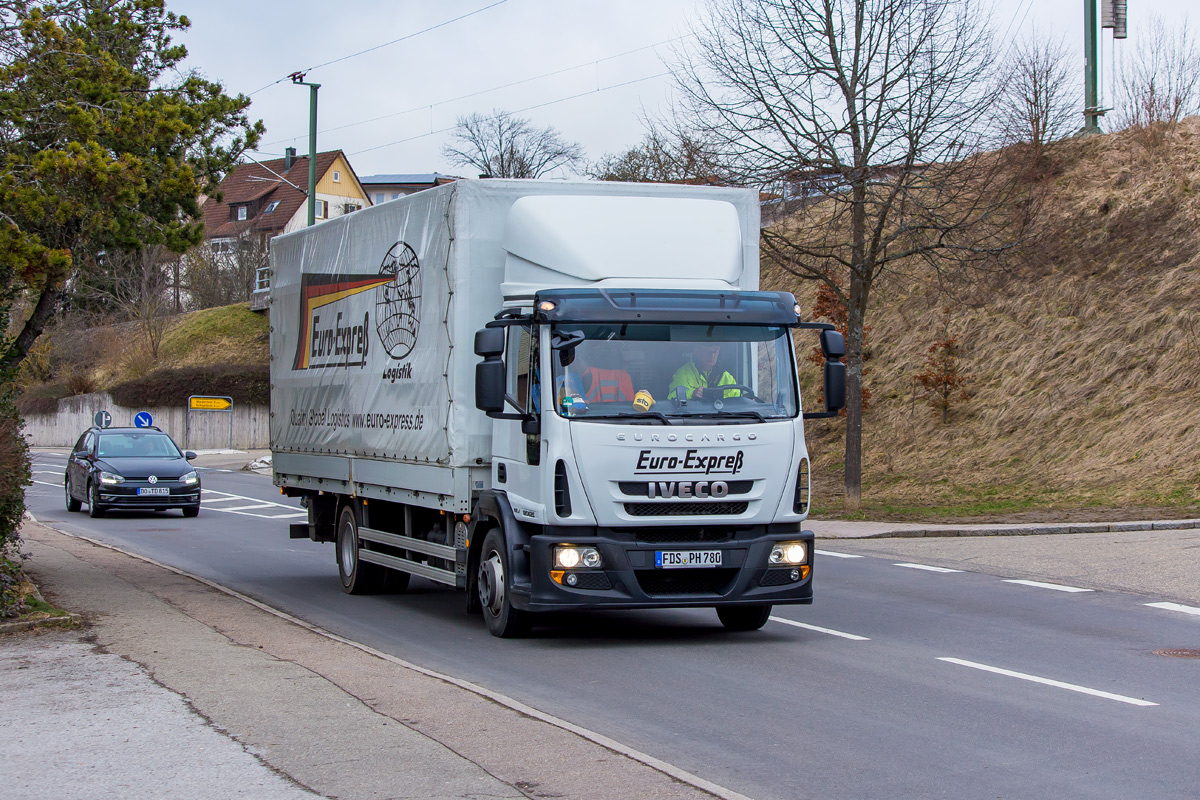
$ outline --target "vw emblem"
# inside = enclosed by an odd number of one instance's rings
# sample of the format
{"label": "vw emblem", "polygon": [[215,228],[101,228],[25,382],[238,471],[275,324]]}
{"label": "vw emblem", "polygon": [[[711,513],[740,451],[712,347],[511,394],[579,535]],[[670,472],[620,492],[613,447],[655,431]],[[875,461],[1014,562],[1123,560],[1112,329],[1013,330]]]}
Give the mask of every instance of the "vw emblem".
{"label": "vw emblem", "polygon": [[147,481],[151,484],[156,484],[158,479],[156,475],[150,475]]}

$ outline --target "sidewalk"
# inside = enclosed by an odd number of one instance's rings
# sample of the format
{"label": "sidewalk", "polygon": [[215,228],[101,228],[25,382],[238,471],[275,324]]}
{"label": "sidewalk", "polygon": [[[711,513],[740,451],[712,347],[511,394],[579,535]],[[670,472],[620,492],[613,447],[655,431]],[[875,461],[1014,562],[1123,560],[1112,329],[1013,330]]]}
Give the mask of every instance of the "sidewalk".
{"label": "sidewalk", "polygon": [[3,795],[16,797],[107,798],[281,798],[335,797],[344,800],[561,797],[594,800],[696,800],[745,799],[582,730],[571,730],[535,712],[295,623],[207,585],[140,559],[28,522],[22,532],[31,575],[54,604],[84,613],[85,629],[0,635],[1,741],[7,742]]}

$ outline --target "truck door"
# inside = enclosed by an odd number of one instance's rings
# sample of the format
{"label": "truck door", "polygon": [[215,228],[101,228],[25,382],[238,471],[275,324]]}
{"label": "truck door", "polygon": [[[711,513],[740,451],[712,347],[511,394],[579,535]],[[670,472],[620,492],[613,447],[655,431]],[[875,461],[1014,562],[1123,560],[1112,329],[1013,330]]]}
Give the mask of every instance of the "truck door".
{"label": "truck door", "polygon": [[[507,492],[511,506],[534,513],[538,519],[543,519],[539,469],[541,445],[540,425],[527,426],[521,420],[500,420],[493,422],[494,476],[494,487]],[[509,326],[507,334],[506,358],[506,393],[515,403],[518,410],[540,418],[540,382],[538,328],[531,324]],[[539,432],[525,432],[531,427]]]}

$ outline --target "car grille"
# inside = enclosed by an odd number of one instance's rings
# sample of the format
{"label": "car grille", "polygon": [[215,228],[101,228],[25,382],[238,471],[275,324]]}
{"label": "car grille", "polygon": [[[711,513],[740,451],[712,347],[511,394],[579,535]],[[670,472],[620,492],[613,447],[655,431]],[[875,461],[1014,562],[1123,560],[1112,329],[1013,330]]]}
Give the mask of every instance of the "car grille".
{"label": "car grille", "polygon": [[748,501],[738,501],[736,502],[695,502],[655,503],[648,502],[640,503],[625,503],[624,507],[627,514],[636,517],[665,516],[676,516],[739,515],[745,513],[748,507]]}
{"label": "car grille", "polygon": [[719,596],[726,593],[737,576],[738,569],[719,568],[715,569],[655,570],[635,570],[635,575],[642,590],[649,596],[706,594]]}

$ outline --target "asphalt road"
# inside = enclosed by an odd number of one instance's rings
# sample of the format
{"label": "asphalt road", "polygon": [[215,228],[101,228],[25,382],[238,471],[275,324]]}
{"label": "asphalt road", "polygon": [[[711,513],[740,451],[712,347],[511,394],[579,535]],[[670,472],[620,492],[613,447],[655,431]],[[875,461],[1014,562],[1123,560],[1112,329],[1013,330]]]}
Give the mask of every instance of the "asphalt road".
{"label": "asphalt road", "polygon": [[423,666],[477,683],[759,800],[807,797],[1119,797],[1194,798],[1200,782],[1199,660],[1156,656],[1155,650],[1200,647],[1200,617],[1179,606],[1150,606],[1164,599],[1039,581],[1018,584],[1020,569],[968,571],[861,554],[824,541],[816,559],[816,604],[779,609],[761,632],[734,635],[721,630],[712,611],[690,610],[554,616],[525,640],[497,640],[487,634],[479,618],[464,616],[462,594],[416,579],[407,595],[351,598],[340,591],[332,546],[287,539],[287,525],[301,512],[260,475],[202,470],[205,495],[201,515],[112,513],[99,521],[63,510],[60,455],[37,454],[29,508],[44,524],[122,547],[222,584],[348,638]]}

